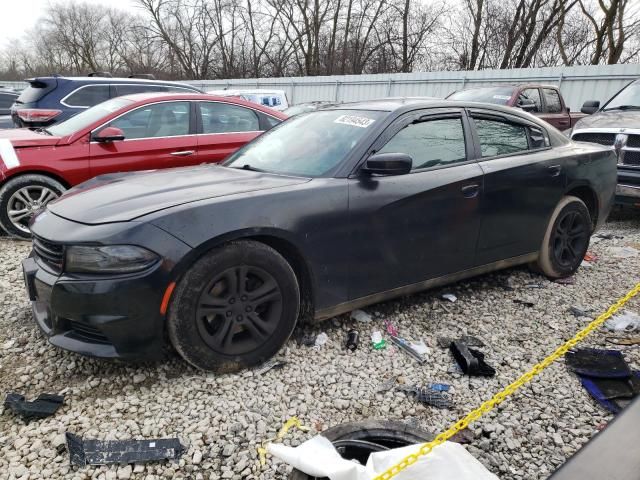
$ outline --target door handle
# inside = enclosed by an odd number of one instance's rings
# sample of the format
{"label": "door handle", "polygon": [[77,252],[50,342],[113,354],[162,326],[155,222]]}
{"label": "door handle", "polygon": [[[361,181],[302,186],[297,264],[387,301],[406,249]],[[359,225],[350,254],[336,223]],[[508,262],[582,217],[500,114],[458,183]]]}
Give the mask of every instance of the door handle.
{"label": "door handle", "polygon": [[561,171],[561,166],[559,165],[548,166],[549,175],[552,177],[556,177],[560,175]]}
{"label": "door handle", "polygon": [[175,156],[189,156],[195,153],[196,152],[192,150],[188,150],[186,151],[181,151],[171,152],[170,155]]}
{"label": "door handle", "polygon": [[461,191],[464,197],[467,198],[473,198],[477,196],[479,192],[479,185],[477,184],[470,184],[472,185],[467,185],[463,187],[462,187]]}

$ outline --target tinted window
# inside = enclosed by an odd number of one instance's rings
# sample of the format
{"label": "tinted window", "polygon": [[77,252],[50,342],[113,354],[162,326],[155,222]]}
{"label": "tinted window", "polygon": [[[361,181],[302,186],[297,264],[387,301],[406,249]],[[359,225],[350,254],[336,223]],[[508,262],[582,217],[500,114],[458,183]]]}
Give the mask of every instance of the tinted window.
{"label": "tinted window", "polygon": [[640,82],[634,81],[627,86],[612,98],[609,101],[605,106],[604,110],[623,108],[636,108],[640,107]]}
{"label": "tinted window", "polygon": [[561,113],[561,103],[560,98],[558,92],[552,89],[543,89],[543,92],[546,104],[546,109],[548,113]]}
{"label": "tinted window", "polygon": [[480,144],[482,157],[488,157],[500,155],[506,155],[528,150],[528,143],[526,131],[524,126],[494,120],[480,119],[474,119],[474,121]]}
{"label": "tinted window", "polygon": [[202,102],[200,105],[203,129],[203,133],[247,132],[260,130],[258,116],[254,111],[243,107],[223,103],[211,102]]}
{"label": "tinted window", "polygon": [[533,149],[543,148],[548,146],[548,142],[542,130],[538,128],[532,127],[528,127],[530,140],[530,148]]}
{"label": "tinted window", "polygon": [[14,102],[17,97],[16,95],[6,94],[0,93],[0,109],[9,109]]}
{"label": "tinted window", "polygon": [[102,103],[83,111],[67,120],[58,124],[48,127],[48,131],[57,136],[66,136],[89,127],[94,123],[124,107],[133,103],[129,100],[120,98],[115,98]]}
{"label": "tinted window", "polygon": [[55,89],[56,84],[53,82],[49,83],[41,82],[32,82],[30,86],[24,89],[20,94],[18,101],[23,104],[27,104],[36,102],[46,95],[46,94]]}
{"label": "tinted window", "polygon": [[495,104],[506,105],[514,93],[515,87],[490,87],[469,89],[456,92],[451,95],[446,99],[460,101],[467,101],[491,103]]}
{"label": "tinted window", "polygon": [[263,120],[266,125],[267,129],[273,128],[277,125],[282,122],[282,120],[266,115],[263,114]]}
{"label": "tinted window", "polygon": [[115,85],[118,96],[141,93],[150,92],[167,92],[169,88],[165,87],[152,85],[138,84],[140,85],[129,84],[131,85]]}
{"label": "tinted window", "polygon": [[165,102],[138,108],[132,111],[111,122],[109,125],[119,128],[123,131],[126,139],[133,139],[176,136],[185,135],[189,134],[190,114],[190,106],[189,102]]}
{"label": "tinted window", "polygon": [[461,118],[425,121],[408,125],[398,132],[379,152],[384,153],[406,153],[413,158],[413,170],[466,161],[466,153],[463,128]]}
{"label": "tinted window", "polygon": [[79,88],[64,100],[64,103],[70,106],[83,107],[90,107],[109,99],[109,85],[106,84],[102,85],[93,85]]}
{"label": "tinted window", "polygon": [[298,115],[284,122],[245,146],[229,158],[225,165],[236,168],[250,167],[276,173],[314,177],[326,174],[339,165],[369,132],[380,118],[387,113],[375,111],[353,110],[327,110]]}
{"label": "tinted window", "polygon": [[519,103],[523,98],[531,100],[536,104],[536,108],[530,111],[535,112],[542,112],[542,107],[539,89],[535,88],[530,88],[532,89],[527,89],[522,92],[519,99]]}

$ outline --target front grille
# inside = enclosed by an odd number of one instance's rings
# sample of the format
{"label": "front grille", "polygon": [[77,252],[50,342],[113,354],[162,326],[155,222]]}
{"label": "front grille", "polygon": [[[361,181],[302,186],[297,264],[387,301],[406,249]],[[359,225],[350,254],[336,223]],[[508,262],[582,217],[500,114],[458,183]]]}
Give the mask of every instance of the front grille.
{"label": "front grille", "polygon": [[573,136],[571,140],[578,141],[595,143],[607,146],[612,146],[615,141],[616,134],[612,133],[588,132],[584,133],[578,133]]}
{"label": "front grille", "polygon": [[37,257],[56,272],[61,272],[63,267],[64,259],[64,246],[50,242],[39,237],[33,236],[33,248]]}
{"label": "front grille", "polygon": [[68,337],[84,342],[102,344],[110,344],[108,339],[101,331],[94,327],[85,323],[78,322],[66,319],[64,322],[69,330]]}
{"label": "front grille", "polygon": [[640,135],[629,135],[627,141],[627,146],[633,148],[640,148]]}
{"label": "front grille", "polygon": [[636,167],[636,166],[640,166],[640,151],[631,151],[627,150],[623,152],[622,165],[628,165]]}

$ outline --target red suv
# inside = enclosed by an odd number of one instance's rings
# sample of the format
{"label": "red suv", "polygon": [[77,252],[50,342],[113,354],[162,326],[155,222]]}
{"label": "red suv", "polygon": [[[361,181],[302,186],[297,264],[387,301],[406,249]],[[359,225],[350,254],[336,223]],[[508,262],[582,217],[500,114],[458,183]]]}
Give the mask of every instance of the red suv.
{"label": "red suv", "polygon": [[26,238],[30,236],[28,223],[33,214],[68,188],[101,174],[139,170],[170,168],[222,161],[230,154],[263,132],[283,121],[287,116],[277,111],[238,99],[199,94],[157,94],[150,93],[118,97],[99,104],[61,123],[47,128],[0,130],[0,226],[11,235]]}

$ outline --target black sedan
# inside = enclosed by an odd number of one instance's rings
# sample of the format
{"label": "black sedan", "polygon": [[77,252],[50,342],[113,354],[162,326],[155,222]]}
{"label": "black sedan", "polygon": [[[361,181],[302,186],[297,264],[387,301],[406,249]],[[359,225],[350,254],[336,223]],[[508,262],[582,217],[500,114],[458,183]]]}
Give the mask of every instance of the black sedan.
{"label": "black sedan", "polygon": [[495,105],[413,100],[389,100],[345,105],[293,117],[238,151],[222,165],[102,176],[72,189],[32,220],[33,254],[22,264],[36,322],[55,346],[98,357],[147,358],[160,355],[169,342],[188,361],[199,368],[221,372],[256,364],[274,355],[289,338],[297,322],[329,318],[363,306],[501,268],[530,263],[551,278],[570,276],[580,265],[593,231],[604,222],[612,205],[616,183],[616,157],[611,150],[595,145],[573,143],[552,127],[526,113]]}

